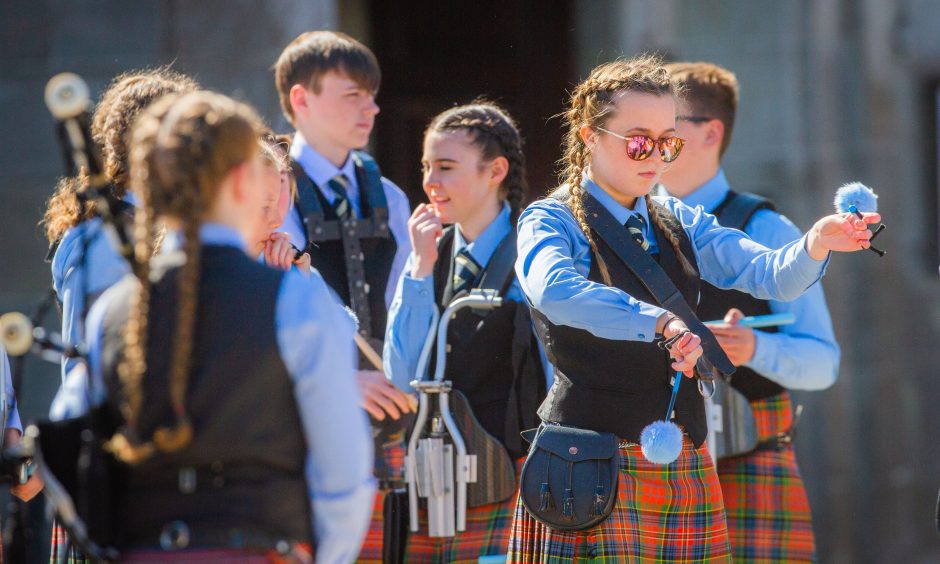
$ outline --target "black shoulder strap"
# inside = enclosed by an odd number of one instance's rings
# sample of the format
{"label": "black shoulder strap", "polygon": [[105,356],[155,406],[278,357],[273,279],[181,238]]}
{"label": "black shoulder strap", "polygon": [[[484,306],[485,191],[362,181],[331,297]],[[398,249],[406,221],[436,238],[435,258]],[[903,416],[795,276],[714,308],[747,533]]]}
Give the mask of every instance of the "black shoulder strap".
{"label": "black shoulder strap", "polygon": [[751,193],[738,193],[731,191],[722,203],[712,212],[718,219],[722,226],[743,230],[749,222],[754,213],[762,209],[776,210],[775,204],[770,200],[759,195]]}
{"label": "black shoulder strap", "polygon": [[369,209],[374,213],[383,214],[386,219],[388,216],[388,206],[382,182],[382,176],[376,160],[366,153],[359,151],[354,151],[350,154],[356,166],[357,172],[361,172],[360,179],[360,189],[364,200],[366,200]]}
{"label": "black shoulder strap", "polygon": [[678,289],[663,269],[633,238],[625,228],[593,197],[589,193],[585,193],[582,198],[590,227],[602,238],[618,257],[637,277],[663,308],[678,316],[689,328],[692,332],[701,337],[704,355],[713,366],[726,377],[733,374],[735,369],[711,332],[697,317]]}
{"label": "black shoulder strap", "polygon": [[514,266],[517,254],[516,241],[517,237],[515,229],[512,229],[503,239],[497,247],[481,277],[477,288],[484,289],[496,290],[500,296],[505,296],[514,278]]}

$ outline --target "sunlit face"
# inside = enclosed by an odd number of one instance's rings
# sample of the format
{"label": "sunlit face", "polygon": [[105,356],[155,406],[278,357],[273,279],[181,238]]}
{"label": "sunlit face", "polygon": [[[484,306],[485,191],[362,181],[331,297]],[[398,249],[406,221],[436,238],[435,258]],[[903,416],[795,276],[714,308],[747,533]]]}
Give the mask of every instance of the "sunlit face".
{"label": "sunlit face", "polygon": [[[671,165],[663,162],[658,150],[643,161],[631,160],[626,153],[626,141],[585,125],[580,132],[590,151],[590,174],[592,179],[621,204],[632,208],[636,198],[645,196],[660,179],[665,169]],[[614,109],[602,127],[621,136],[644,135],[657,139],[676,135],[676,107],[673,98],[668,95],[657,95],[634,92],[623,92],[614,96]]]}
{"label": "sunlit face", "polygon": [[277,223],[272,228],[272,232],[282,225],[291,206],[292,201],[291,194],[291,182],[292,178],[290,172],[285,170],[280,172],[279,179],[279,194],[277,202]]}
{"label": "sunlit face", "polygon": [[343,73],[331,70],[319,78],[320,92],[316,94],[312,89],[304,88],[304,93],[307,103],[307,109],[302,114],[295,112],[299,121],[298,126],[309,141],[328,145],[330,149],[341,152],[346,152],[364,147],[368,142],[379,108],[375,101],[376,93],[360,85]]}
{"label": "sunlit face", "polygon": [[276,168],[259,156],[260,167],[255,178],[259,198],[257,219],[252,228],[250,242],[257,254],[263,250],[264,244],[277,227],[283,222],[278,213],[278,202],[280,194],[280,174]]}
{"label": "sunlit face", "polygon": [[669,189],[670,193],[679,197],[683,197],[688,194],[691,189],[697,188],[703,170],[709,170],[708,160],[716,149],[715,143],[709,140],[709,124],[677,120],[675,133],[685,141],[680,157],[673,162],[669,164],[662,177],[662,183]]}
{"label": "sunlit face", "polygon": [[499,204],[499,181],[495,180],[491,170],[492,164],[483,161],[480,149],[473,145],[470,137],[464,130],[446,132],[431,132],[425,139],[422,161],[423,177],[423,188],[430,201],[435,207],[442,223],[449,224],[470,222]]}

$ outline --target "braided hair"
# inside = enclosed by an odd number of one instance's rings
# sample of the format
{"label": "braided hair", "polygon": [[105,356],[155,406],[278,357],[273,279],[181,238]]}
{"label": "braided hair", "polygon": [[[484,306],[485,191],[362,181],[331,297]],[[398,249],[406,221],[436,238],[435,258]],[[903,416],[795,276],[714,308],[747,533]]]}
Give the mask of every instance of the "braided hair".
{"label": "braided hair", "polygon": [[[189,77],[165,68],[151,70],[127,72],[116,77],[104,93],[92,116],[91,131],[93,140],[101,147],[104,176],[111,182],[113,196],[123,198],[127,191],[128,148],[127,143],[131,126],[139,113],[156,100],[167,94],[189,92],[198,89],[197,83]],[[82,206],[76,197],[76,193],[86,188],[88,179],[85,175],[61,178],[48,204],[42,222],[45,227],[47,239],[51,243],[58,241],[68,229],[94,216],[96,211],[95,200],[90,200]]]}
{"label": "braided hair", "polygon": [[509,166],[506,176],[500,186],[500,197],[506,200],[510,207],[510,219],[514,225],[521,210],[528,187],[523,149],[523,141],[515,122],[504,109],[492,102],[480,99],[470,104],[455,107],[438,114],[430,123],[425,132],[425,138],[433,132],[446,132],[463,131],[467,132],[473,145],[480,149],[483,161],[488,162],[499,157],[506,158]]}
{"label": "braided hair", "polygon": [[[140,462],[156,452],[174,452],[186,447],[192,439],[192,429],[185,407],[196,321],[199,272],[199,227],[203,216],[213,203],[224,180],[234,168],[254,157],[260,149],[261,120],[253,109],[219,94],[202,91],[164,97],[143,113],[133,129],[130,157],[130,185],[141,205],[135,217],[135,253],[142,266],[139,273],[139,291],[132,296],[129,321],[125,335],[125,354],[117,369],[122,389],[120,409],[127,425],[111,442],[112,451],[127,463]],[[170,399],[176,420],[175,428],[158,427],[152,441],[144,442],[136,436],[135,429],[143,400],[141,385],[146,369],[149,306],[151,287],[149,268],[156,219],[161,217],[174,218],[182,227],[186,260],[179,275],[178,310],[169,376]]]}
{"label": "braided hair", "polygon": [[[560,162],[560,182],[569,188],[568,206],[585,235],[595,255],[600,257],[585,215],[583,200],[585,192],[581,185],[583,173],[590,163],[590,152],[580,135],[581,126],[604,127],[615,109],[614,101],[617,94],[624,92],[636,92],[660,96],[668,95],[678,99],[683,94],[678,86],[673,83],[660,57],[653,55],[643,55],[629,59],[619,59],[596,67],[585,80],[578,85],[571,94],[569,108],[563,115],[567,130],[564,145],[564,154]],[[680,249],[678,237],[670,230],[666,228],[656,206],[652,204],[648,193],[645,198],[651,221],[665,234],[677,257],[684,257]],[[599,264],[605,279],[609,280],[605,265]]]}

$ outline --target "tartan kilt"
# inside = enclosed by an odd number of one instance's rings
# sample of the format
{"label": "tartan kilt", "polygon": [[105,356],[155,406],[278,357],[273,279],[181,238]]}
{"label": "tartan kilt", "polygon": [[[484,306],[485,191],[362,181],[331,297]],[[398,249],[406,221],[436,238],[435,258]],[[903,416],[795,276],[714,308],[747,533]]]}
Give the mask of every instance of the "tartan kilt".
{"label": "tartan kilt", "polygon": [[611,515],[604,521],[591,529],[575,532],[556,531],[542,524],[529,515],[520,500],[516,506],[511,535],[508,562],[543,563],[577,562],[587,559],[609,562],[732,562],[720,486],[706,445],[696,450],[686,434],[678,460],[668,465],[656,465],[644,459],[638,444],[621,448],[618,498]]}
{"label": "tartan kilt", "polygon": [[[374,500],[372,516],[367,533],[356,562],[366,564],[382,564],[384,528],[383,511],[386,492],[380,489],[376,493]],[[404,458],[407,452],[407,445],[404,439],[399,443],[384,447],[384,454],[385,464],[390,468],[400,469],[402,477],[404,472]]]}
{"label": "tartan kilt", "polygon": [[[458,533],[453,537],[430,537],[426,534],[427,528],[427,511],[423,509],[419,512],[419,533],[410,533],[405,558],[407,563],[476,563],[481,556],[505,555],[508,550],[510,530],[518,494],[518,482],[516,494],[500,502],[467,509],[466,530]],[[520,458],[516,463],[517,483],[525,458]]]}
{"label": "tartan kilt", "polygon": [[87,559],[75,545],[69,542],[68,535],[64,528],[55,520],[53,519],[50,552],[50,564],[91,564],[91,561]]}
{"label": "tartan kilt", "polygon": [[[810,507],[791,443],[778,448],[765,448],[740,456],[720,460],[717,468],[725,502],[730,540],[736,562],[817,562]],[[757,425],[759,440],[764,441],[790,429],[792,425],[792,412],[789,392],[784,392],[776,396],[751,403]]]}

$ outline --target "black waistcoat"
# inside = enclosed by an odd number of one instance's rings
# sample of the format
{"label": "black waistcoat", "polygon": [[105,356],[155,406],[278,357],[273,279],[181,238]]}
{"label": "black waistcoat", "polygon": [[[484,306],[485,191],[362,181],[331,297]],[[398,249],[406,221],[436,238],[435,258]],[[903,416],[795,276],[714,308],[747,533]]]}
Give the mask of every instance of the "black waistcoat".
{"label": "black waistcoat", "polygon": [[[123,525],[122,546],[154,545],[164,524],[180,519],[193,531],[193,544],[200,544],[200,535],[237,530],[248,544],[264,544],[281,539],[309,542],[312,538],[310,506],[304,472],[307,450],[291,379],[281,359],[276,336],[275,315],[276,300],[283,274],[253,261],[238,248],[206,245],[201,252],[197,313],[186,409],[194,429],[193,442],[178,453],[159,454],[128,470],[127,483],[118,494],[118,522]],[[184,255],[175,252],[155,258],[148,327],[147,370],[142,381],[143,400],[137,428],[143,440],[149,440],[158,426],[173,426],[175,420],[169,398],[169,377],[178,300],[177,278]],[[109,386],[109,403],[117,409],[121,395],[117,368],[122,357],[131,294],[136,286],[129,276],[116,289],[120,293],[106,314],[102,346],[103,373]],[[180,487],[180,470],[195,469],[195,490],[185,494]]]}
{"label": "black waistcoat", "polygon": [[[357,180],[360,192],[361,217],[348,226],[342,225],[332,205],[297,162],[292,162],[298,190],[297,208],[306,232],[308,243],[315,245],[310,252],[312,264],[347,306],[352,307],[359,317],[361,329],[367,331],[367,336],[379,341],[384,339],[387,316],[385,293],[397,246],[396,242],[390,231],[388,220],[388,209],[380,174],[374,160],[363,153],[353,152],[350,157],[355,159]],[[361,248],[361,254],[358,261],[347,261],[347,250],[339,229],[353,230]],[[350,278],[354,281],[363,277],[367,312],[353,306],[351,299]]]}
{"label": "black waistcoat", "polygon": [[[581,329],[551,323],[543,314],[533,309],[537,329],[555,370],[555,381],[538,412],[541,419],[614,434],[637,444],[644,426],[665,417],[671,394],[670,378],[673,373],[667,353],[651,342],[603,339]],[[657,260],[690,305],[696,305],[700,282],[694,255],[688,236],[676,219],[665,207],[653,202],[670,231],[678,235],[685,260],[678,257],[655,221],[650,224],[660,252]],[[699,445],[707,438],[704,404],[693,379],[682,381],[675,405],[676,422],[682,425],[695,445]],[[592,229],[592,236],[598,251],[608,268],[612,284],[637,299],[652,304],[657,303],[640,281]],[[589,280],[604,284],[596,255],[592,252]]]}
{"label": "black waistcoat", "polygon": [[[477,419],[485,430],[500,440],[515,460],[526,452],[518,432],[536,427],[538,423],[536,411],[545,394],[545,378],[536,340],[531,329],[530,315],[526,303],[504,300],[502,307],[488,312],[476,312],[467,308],[459,311],[448,327],[448,351],[444,378],[452,381],[455,388],[466,396]],[[445,231],[438,244],[438,258],[433,272],[436,303],[441,311],[452,301],[454,227]],[[487,280],[490,269],[503,249],[498,248],[475,282],[473,287],[492,286]],[[495,281],[501,296],[505,296],[515,277],[511,268],[507,277]],[[513,264],[515,256],[515,234],[511,233],[501,242],[511,254]]]}
{"label": "black waistcoat", "polygon": [[[718,320],[723,319],[728,310],[733,307],[741,310],[746,316],[763,315],[771,313],[768,302],[754,297],[747,293],[735,290],[723,290],[703,281],[698,313],[702,320]],[[730,381],[731,385],[751,401],[763,399],[777,395],[784,391],[783,387],[744,366],[737,368]],[[754,213],[761,209],[775,210],[772,202],[754,195],[743,196],[754,200],[754,205],[749,207],[741,213],[735,213],[734,202],[742,196],[731,191],[713,213],[721,225],[738,229],[743,231]],[[770,327],[762,331],[777,332],[776,328]]]}

